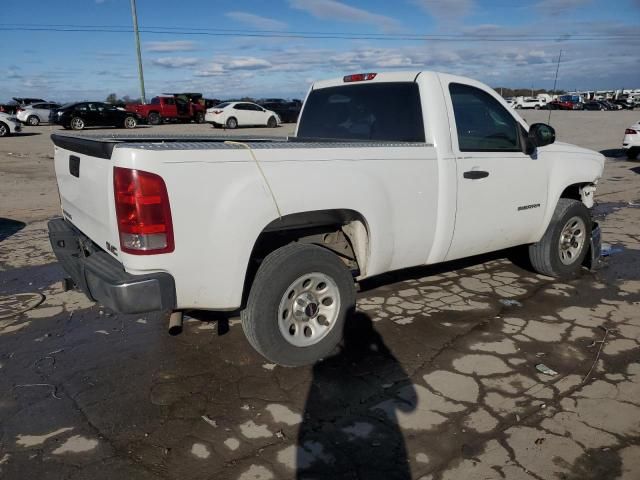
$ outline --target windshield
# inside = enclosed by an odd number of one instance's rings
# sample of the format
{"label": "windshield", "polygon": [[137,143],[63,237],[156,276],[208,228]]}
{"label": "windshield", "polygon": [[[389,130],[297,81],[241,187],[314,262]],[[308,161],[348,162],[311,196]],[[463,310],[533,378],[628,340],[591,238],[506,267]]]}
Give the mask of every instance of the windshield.
{"label": "windshield", "polygon": [[351,140],[369,140],[415,142],[425,142],[425,137],[418,86],[415,82],[392,83],[354,84],[314,90],[310,93],[303,111],[297,135],[302,138],[317,138]]}

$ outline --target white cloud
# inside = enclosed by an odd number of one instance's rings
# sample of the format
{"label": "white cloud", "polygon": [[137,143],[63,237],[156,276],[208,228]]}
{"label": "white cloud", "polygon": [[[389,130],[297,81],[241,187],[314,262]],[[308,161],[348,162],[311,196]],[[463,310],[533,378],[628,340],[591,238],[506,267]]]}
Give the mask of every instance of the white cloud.
{"label": "white cloud", "polygon": [[400,22],[393,18],[373,13],[366,10],[350,6],[335,0],[289,0],[290,6],[295,9],[306,11],[317,18],[335,21],[343,21],[370,24],[377,26],[386,31],[391,31],[398,30],[400,26]]}
{"label": "white cloud", "polygon": [[233,11],[225,14],[225,16],[235,21],[249,25],[262,30],[283,30],[287,28],[287,24],[281,21],[259,16],[251,13]]}
{"label": "white cloud", "polygon": [[268,70],[275,66],[269,61],[261,58],[240,56],[236,57],[230,56],[225,57],[218,57],[216,62],[204,65],[204,68],[196,70],[195,75],[197,76],[204,77],[221,76],[229,74],[230,72],[243,71],[249,72],[259,70]]}
{"label": "white cloud", "polygon": [[197,45],[194,41],[178,40],[176,41],[163,41],[149,42],[145,43],[145,47],[146,51],[151,52],[157,52],[161,53],[172,52],[177,52],[192,51],[196,50]]}
{"label": "white cloud", "polygon": [[413,3],[420,7],[433,17],[439,20],[453,20],[470,14],[475,5],[473,0],[413,0]]}
{"label": "white cloud", "polygon": [[162,58],[153,59],[152,62],[155,65],[167,68],[182,68],[190,66],[194,66],[200,63],[201,61],[200,59],[192,57],[160,57]]}
{"label": "white cloud", "polygon": [[238,57],[231,60],[226,64],[226,68],[230,70],[256,70],[269,68],[273,65],[268,61],[263,59],[252,57]]}

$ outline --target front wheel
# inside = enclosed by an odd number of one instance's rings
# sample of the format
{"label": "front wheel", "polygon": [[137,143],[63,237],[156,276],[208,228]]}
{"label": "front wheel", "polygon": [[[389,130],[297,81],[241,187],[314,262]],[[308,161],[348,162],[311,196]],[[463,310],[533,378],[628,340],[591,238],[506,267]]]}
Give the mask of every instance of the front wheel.
{"label": "front wheel", "polygon": [[70,122],[70,127],[74,130],[81,130],[85,128],[85,123],[83,119],[79,117],[73,117]]}
{"label": "front wheel", "polygon": [[9,135],[10,133],[10,131],[9,126],[2,122],[0,122],[0,137],[4,137]]}
{"label": "front wheel", "polygon": [[635,160],[640,152],[640,147],[632,147],[628,149],[627,148],[626,154],[628,159],[633,160]]}
{"label": "front wheel", "polygon": [[267,125],[267,127],[272,128],[276,128],[278,124],[277,125],[277,121],[275,117],[271,116],[268,120]]}
{"label": "front wheel", "polygon": [[278,249],[267,256],[259,268],[251,288],[246,308],[242,312],[242,325],[246,336],[251,345],[268,360],[284,366],[300,366],[314,363],[332,352],[341,340],[346,317],[355,309],[355,288],[351,273],[339,257],[330,251],[315,245],[294,243]]}
{"label": "front wheel", "polygon": [[532,265],[537,272],[553,277],[570,278],[578,274],[589,248],[591,237],[591,220],[589,211],[582,202],[571,199],[561,198],[558,202],[551,221],[542,239],[537,243],[529,246],[529,257]]}

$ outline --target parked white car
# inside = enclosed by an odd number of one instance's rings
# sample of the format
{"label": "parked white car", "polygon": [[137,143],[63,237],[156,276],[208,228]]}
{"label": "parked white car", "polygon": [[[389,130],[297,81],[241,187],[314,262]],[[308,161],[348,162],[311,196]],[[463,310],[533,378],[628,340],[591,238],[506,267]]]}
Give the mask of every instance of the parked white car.
{"label": "parked white car", "polygon": [[0,112],[0,137],[8,136],[8,135],[20,132],[21,130],[21,124],[16,117],[2,112]]}
{"label": "parked white car", "polygon": [[627,157],[630,159],[636,159],[640,153],[640,121],[625,130],[625,135],[624,135],[622,148],[626,151]]}
{"label": "parked white car", "polygon": [[265,126],[274,128],[281,124],[281,119],[274,111],[266,109],[254,103],[248,102],[226,102],[206,110],[205,121],[212,124],[214,127],[221,126],[231,129],[247,126]]}
{"label": "parked white car", "polygon": [[45,103],[37,103],[25,106],[19,107],[16,116],[19,121],[32,126],[36,126],[44,122],[48,122],[49,120],[50,111],[61,107],[57,104],[44,102]]}
{"label": "parked white car", "polygon": [[294,137],[232,141],[214,137],[175,137],[166,142],[158,137],[54,134],[55,167],[63,217],[48,222],[52,249],[69,276],[89,297],[118,312],[172,312],[170,325],[175,325],[182,309],[241,311],[242,325],[249,343],[270,361],[289,366],[308,364],[329,355],[340,341],[349,312],[355,311],[355,282],[398,269],[442,262],[523,245],[536,272],[555,277],[572,277],[600,255],[600,231],[591,214],[596,186],[606,162],[601,153],[556,141],[553,127],[540,123],[528,125],[492,88],[470,79],[440,72],[360,73],[314,83],[305,100]]}

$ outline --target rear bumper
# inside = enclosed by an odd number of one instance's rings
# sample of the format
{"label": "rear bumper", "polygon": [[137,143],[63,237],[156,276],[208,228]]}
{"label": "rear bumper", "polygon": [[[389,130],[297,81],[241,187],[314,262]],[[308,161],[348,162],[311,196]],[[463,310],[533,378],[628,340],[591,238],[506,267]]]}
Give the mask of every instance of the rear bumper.
{"label": "rear bumper", "polygon": [[50,242],[54,253],[64,269],[78,287],[90,298],[119,313],[139,313],[174,310],[176,306],[175,282],[172,276],[166,273],[156,273],[141,275],[134,275],[127,273],[119,262],[102,250],[67,221],[60,218],[49,221],[48,225]]}

